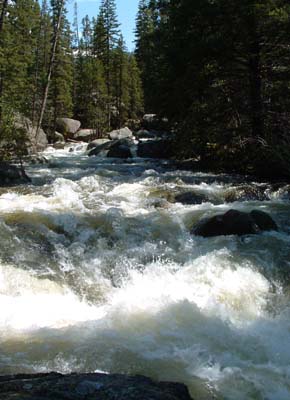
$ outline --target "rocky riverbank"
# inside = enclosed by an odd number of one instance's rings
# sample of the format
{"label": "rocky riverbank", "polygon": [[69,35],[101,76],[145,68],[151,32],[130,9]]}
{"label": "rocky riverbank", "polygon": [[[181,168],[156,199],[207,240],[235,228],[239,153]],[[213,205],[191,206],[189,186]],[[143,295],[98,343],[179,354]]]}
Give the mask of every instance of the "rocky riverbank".
{"label": "rocky riverbank", "polygon": [[89,374],[79,374],[63,375],[55,373],[48,374],[0,376],[0,400],[7,400],[23,399],[28,400],[94,400],[165,400],[192,400],[185,385],[177,383],[161,382],[156,382],[148,378],[141,376],[129,376],[117,374],[103,374],[99,373]]}

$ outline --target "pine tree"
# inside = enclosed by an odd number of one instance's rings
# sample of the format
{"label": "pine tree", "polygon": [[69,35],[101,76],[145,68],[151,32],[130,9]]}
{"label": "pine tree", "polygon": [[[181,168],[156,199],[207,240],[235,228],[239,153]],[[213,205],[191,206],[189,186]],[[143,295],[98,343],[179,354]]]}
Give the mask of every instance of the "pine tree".
{"label": "pine tree", "polygon": [[106,116],[107,102],[107,92],[105,82],[105,77],[103,65],[101,60],[93,54],[93,32],[91,28],[91,21],[87,15],[82,22],[82,38],[80,42],[80,49],[75,63],[76,69],[76,88],[75,107],[74,112],[76,117],[80,119],[83,125],[96,130],[96,135],[98,136],[104,133],[107,128],[107,120]]}
{"label": "pine tree", "polygon": [[136,47],[135,54],[141,73],[145,97],[145,107],[147,112],[157,112],[157,109],[159,102],[156,97],[157,87],[156,85],[159,85],[160,65],[159,59],[162,51],[159,30],[160,16],[158,12],[157,1],[155,0],[140,0],[136,21]]}
{"label": "pine tree", "polygon": [[33,97],[34,78],[33,74],[35,62],[35,51],[40,13],[40,9],[37,1],[31,0],[19,0],[17,1],[3,1],[0,7],[1,12],[0,53],[0,138],[2,145],[0,152],[0,158],[5,159],[13,155],[21,157],[26,150],[25,145],[26,140],[24,130],[16,126],[15,120],[20,118],[20,116],[30,116],[31,108]]}
{"label": "pine tree", "polygon": [[107,105],[107,113],[108,127],[111,128],[111,111],[113,103],[112,94],[111,73],[112,75],[112,51],[116,46],[118,42],[119,32],[119,24],[117,20],[115,0],[102,0],[99,12],[99,14],[94,27],[94,54],[102,61],[105,73],[105,79],[106,83],[108,104]]}
{"label": "pine tree", "polygon": [[80,46],[81,52],[88,56],[92,54],[93,47],[93,33],[90,19],[88,15],[86,15],[82,20],[82,37],[80,41]]}
{"label": "pine tree", "polygon": [[121,127],[124,123],[128,117],[129,96],[128,85],[128,58],[123,36],[121,35],[118,41],[117,47],[112,53],[112,77],[111,75],[112,83],[112,93],[113,103],[115,107],[115,123],[112,124],[117,127]]}
{"label": "pine tree", "polygon": [[53,109],[53,124],[54,126],[57,117],[71,117],[73,109],[73,101],[72,97],[73,93],[73,62],[72,41],[72,37],[69,23],[68,22],[64,14],[63,16],[60,31],[58,43],[57,43],[54,66],[51,83],[51,97]]}
{"label": "pine tree", "polygon": [[44,92],[47,73],[49,61],[49,57],[51,48],[51,41],[53,32],[51,22],[47,0],[43,0],[42,3],[41,12],[39,20],[39,26],[37,36],[37,42],[35,50],[34,77],[33,100],[31,110],[31,119],[34,125],[36,124],[39,116],[40,112],[42,97]]}
{"label": "pine tree", "polygon": [[129,79],[128,84],[129,99],[128,110],[129,118],[133,120],[139,119],[143,113],[144,109],[143,108],[143,91],[141,78],[141,74],[137,64],[136,58],[133,54],[129,54],[128,59],[128,74]]}

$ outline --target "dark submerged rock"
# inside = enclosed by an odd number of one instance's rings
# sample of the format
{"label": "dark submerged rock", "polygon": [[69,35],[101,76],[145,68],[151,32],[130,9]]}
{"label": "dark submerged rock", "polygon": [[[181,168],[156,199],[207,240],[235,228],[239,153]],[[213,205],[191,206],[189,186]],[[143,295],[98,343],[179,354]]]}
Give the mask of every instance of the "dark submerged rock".
{"label": "dark submerged rock", "polygon": [[23,169],[14,165],[12,165],[8,163],[0,163],[0,186],[5,186],[21,184],[30,182],[31,181],[29,177],[28,177]]}
{"label": "dark submerged rock", "polygon": [[205,195],[196,193],[194,192],[184,192],[186,193],[177,194],[174,198],[174,202],[178,202],[187,205],[194,205],[201,204],[208,201],[207,197]]}
{"label": "dark submerged rock", "polygon": [[274,220],[266,213],[262,211],[258,210],[254,210],[250,212],[250,215],[257,225],[261,231],[265,231],[278,230],[278,227]]}
{"label": "dark submerged rock", "polygon": [[24,399],[29,400],[95,400],[192,400],[185,385],[177,383],[161,382],[156,382],[148,378],[141,376],[130,376],[115,374],[102,374],[98,373],[90,374],[80,374],[64,375],[53,373],[48,374],[4,376],[0,377],[0,400]]}
{"label": "dark submerged rock", "polygon": [[248,213],[235,210],[230,210],[224,214],[219,215],[206,219],[200,221],[197,225],[193,227],[192,232],[193,234],[204,237],[209,237],[227,235],[238,235],[240,236],[248,234],[257,234],[263,231],[277,230],[278,228],[276,224],[273,220],[267,213],[257,210],[253,210],[252,212]]}

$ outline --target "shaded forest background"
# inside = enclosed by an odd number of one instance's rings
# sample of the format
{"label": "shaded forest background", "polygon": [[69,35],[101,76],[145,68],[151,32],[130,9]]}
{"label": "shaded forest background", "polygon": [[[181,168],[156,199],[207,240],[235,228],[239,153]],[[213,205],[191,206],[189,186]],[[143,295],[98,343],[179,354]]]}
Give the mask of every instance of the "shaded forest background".
{"label": "shaded forest background", "polygon": [[[79,21],[76,5],[74,22],[70,24],[66,19],[65,0],[43,0],[41,5],[35,0],[0,0],[0,141],[20,141],[14,122],[16,112],[26,116],[37,126],[41,125],[49,135],[53,135],[57,117],[73,117],[80,120],[84,127],[95,129],[98,137],[112,129],[127,125],[139,125],[144,112],[157,114],[158,118],[168,121],[166,127],[174,137],[173,148],[174,158],[199,160],[199,167],[290,177],[290,4],[284,0],[140,0],[136,23],[136,49],[134,54],[127,51],[119,26],[114,0],[103,0],[95,18]],[[53,43],[58,34],[44,115],[40,118],[53,50]],[[61,25],[57,24],[61,12]]]}

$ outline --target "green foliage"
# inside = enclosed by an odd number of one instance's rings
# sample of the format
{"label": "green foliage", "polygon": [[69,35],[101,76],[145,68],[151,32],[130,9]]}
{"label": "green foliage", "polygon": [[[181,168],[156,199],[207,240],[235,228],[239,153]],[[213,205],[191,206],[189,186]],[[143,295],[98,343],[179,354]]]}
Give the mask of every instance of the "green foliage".
{"label": "green foliage", "polygon": [[3,107],[13,104],[14,109],[26,113],[28,112],[27,103],[31,103],[31,93],[33,93],[33,68],[35,61],[35,52],[34,52],[37,36],[38,23],[40,12],[38,3],[34,0],[20,0],[16,1],[8,2],[7,12],[4,17],[3,28],[1,35],[0,69],[1,81],[1,87],[0,91],[1,102]]}
{"label": "green foliage", "polygon": [[24,128],[15,122],[15,115],[11,109],[6,104],[2,104],[2,110],[3,114],[1,122],[0,131],[0,162],[7,161],[12,159],[21,160],[23,156],[27,154],[26,144],[27,140],[26,132]]}
{"label": "green foliage", "polygon": [[112,128],[123,126],[128,118],[137,118],[143,110],[142,84],[140,78],[140,72],[133,56],[128,53],[123,39],[119,32],[119,25],[117,19],[115,1],[109,1],[102,1],[99,12],[98,17],[91,22],[87,16],[83,21],[83,27],[82,38],[75,64],[75,114],[85,126],[96,129],[96,135],[101,135]]}
{"label": "green foliage", "polygon": [[95,129],[98,136],[102,134],[107,129],[105,114],[104,112],[106,108],[106,91],[103,66],[101,62],[93,57],[83,56],[79,56],[77,60],[76,69],[76,86],[75,109],[75,113],[85,126]]}
{"label": "green foliage", "polygon": [[72,36],[69,24],[64,15],[63,17],[61,31],[56,51],[55,64],[52,76],[51,93],[54,118],[54,122],[57,117],[71,117],[73,112],[73,74],[74,68],[73,64],[72,43]]}
{"label": "green foliage", "polygon": [[[204,158],[209,152],[209,145],[221,149],[219,157],[232,159],[232,154],[243,153],[244,144],[253,141],[267,144],[259,147],[260,153],[269,154],[269,149],[277,149],[289,134],[290,124],[290,62],[289,2],[285,0],[210,0],[185,0],[157,1],[141,0],[137,20],[137,46],[136,53],[144,84],[145,102],[148,110],[168,117],[179,133],[178,140],[178,156],[199,154]],[[245,162],[255,164],[255,160],[249,160],[245,158]],[[251,152],[255,158],[260,158],[256,154]]]}
{"label": "green foliage", "polygon": [[109,129],[123,125],[128,118],[137,118],[142,110],[142,91],[139,71],[133,56],[128,53],[124,41],[120,35],[114,0],[102,0],[97,19],[90,20],[88,16],[83,19],[82,35],[79,35],[77,15],[77,7],[75,7],[74,34],[67,19],[64,0],[42,0],[39,5],[38,0],[3,0],[0,4],[0,139],[2,151],[0,157],[6,158],[13,153],[21,155],[25,149],[27,141],[24,137],[24,130],[12,120],[13,115],[20,115],[31,120],[34,127],[41,121],[47,133],[54,133],[56,118],[61,117],[74,117],[80,119],[84,127],[96,129],[96,135],[101,135]]}

